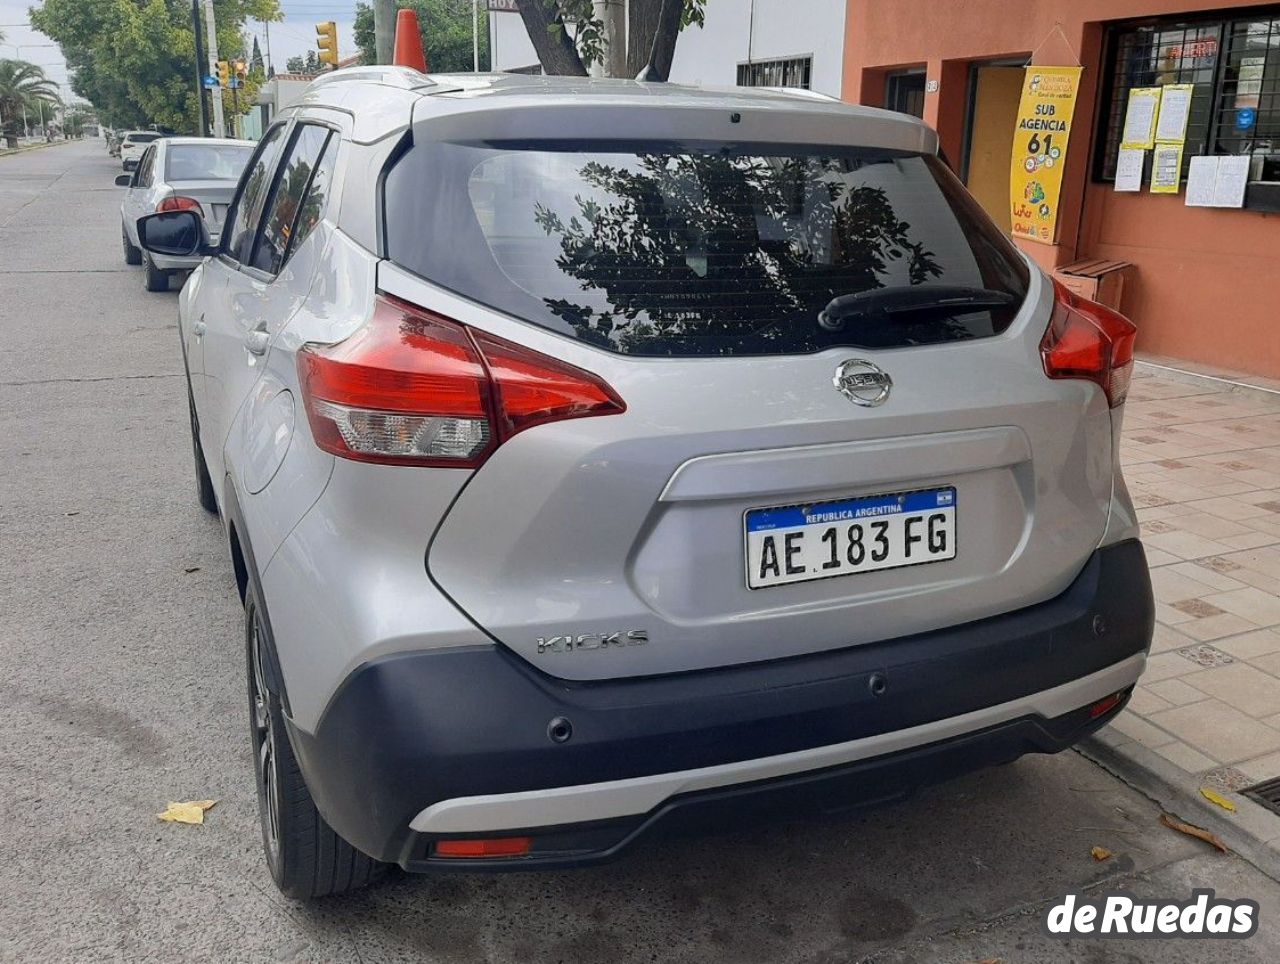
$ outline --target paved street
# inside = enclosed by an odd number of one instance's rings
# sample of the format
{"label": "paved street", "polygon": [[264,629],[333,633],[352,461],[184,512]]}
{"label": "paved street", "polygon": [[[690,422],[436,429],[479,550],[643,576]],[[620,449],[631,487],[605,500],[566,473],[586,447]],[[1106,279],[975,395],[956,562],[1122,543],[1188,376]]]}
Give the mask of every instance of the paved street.
{"label": "paved street", "polygon": [[[277,895],[262,862],[249,760],[241,617],[219,527],[195,503],[174,293],[153,296],[120,257],[117,164],[95,140],[0,158],[0,589],[0,958],[7,960],[257,960],[573,962],[972,961],[1280,961],[1280,886],[1244,862],[1160,826],[1157,806],[1074,753],[1030,759],[933,790],[906,805],[817,823],[730,829],[718,839],[652,841],[615,865],[575,873],[395,879],[367,892],[303,907]],[[1194,886],[1261,903],[1259,934],[1244,942],[1061,940],[1044,934],[1045,908],[1070,890],[1186,899]],[[169,800],[218,798],[203,827],[162,824],[154,816]],[[1095,863],[1095,844],[1116,855]]]}

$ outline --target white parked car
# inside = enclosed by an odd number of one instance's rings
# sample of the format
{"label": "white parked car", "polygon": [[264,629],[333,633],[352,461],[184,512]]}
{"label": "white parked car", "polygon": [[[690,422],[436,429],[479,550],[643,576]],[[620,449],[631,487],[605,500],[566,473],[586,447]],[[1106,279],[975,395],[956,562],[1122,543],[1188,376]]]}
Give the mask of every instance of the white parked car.
{"label": "white parked car", "polygon": [[168,137],[157,140],[146,148],[140,163],[132,173],[119,175],[115,183],[128,189],[121,204],[123,249],[126,264],[145,266],[147,291],[167,291],[171,272],[190,270],[200,262],[200,257],[169,257],[145,252],[137,246],[137,219],[156,212],[190,210],[199,214],[210,237],[217,241],[227,207],[255,145],[252,141],[221,139]]}
{"label": "white parked car", "polygon": [[130,171],[136,168],[143,153],[151,143],[161,139],[163,135],[154,131],[127,131],[121,137],[119,152],[123,170]]}

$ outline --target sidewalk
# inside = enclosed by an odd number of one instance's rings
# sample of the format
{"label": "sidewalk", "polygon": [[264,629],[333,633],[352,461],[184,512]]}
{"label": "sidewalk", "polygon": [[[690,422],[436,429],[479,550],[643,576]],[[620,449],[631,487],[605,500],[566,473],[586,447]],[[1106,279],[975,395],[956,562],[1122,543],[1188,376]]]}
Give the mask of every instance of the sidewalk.
{"label": "sidewalk", "polygon": [[[1126,409],[1122,454],[1126,478],[1141,520],[1156,602],[1157,625],[1149,665],[1125,712],[1091,742],[1114,770],[1136,765],[1207,814],[1236,822],[1255,842],[1280,844],[1280,818],[1234,792],[1280,775],[1280,399],[1140,370],[1135,376]],[[1225,792],[1240,808],[1234,815],[1210,808],[1196,792],[1204,785]]]}

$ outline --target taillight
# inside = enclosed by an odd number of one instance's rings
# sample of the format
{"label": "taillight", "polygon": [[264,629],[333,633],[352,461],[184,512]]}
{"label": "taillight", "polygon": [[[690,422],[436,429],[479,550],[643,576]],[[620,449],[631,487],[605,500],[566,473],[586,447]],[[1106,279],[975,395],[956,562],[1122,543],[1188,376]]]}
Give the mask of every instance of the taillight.
{"label": "taillight", "polygon": [[1055,303],[1051,319],[1040,345],[1045,374],[1050,378],[1091,380],[1101,386],[1112,408],[1121,405],[1127,393],[1133,370],[1133,352],[1137,329],[1135,325],[1116,311],[1078,296],[1055,280]]}
{"label": "taillight", "polygon": [[187,210],[193,210],[200,213],[201,207],[199,202],[193,198],[182,196],[170,196],[162,200],[157,207],[157,213],[163,212]]}
{"label": "taillight", "polygon": [[498,445],[524,429],[552,421],[625,412],[625,404],[605,383],[590,373],[391,297],[379,295],[372,319],[345,341],[329,346],[305,345],[298,354],[299,375],[314,439],[322,449],[349,459],[394,464],[449,467],[477,467]]}

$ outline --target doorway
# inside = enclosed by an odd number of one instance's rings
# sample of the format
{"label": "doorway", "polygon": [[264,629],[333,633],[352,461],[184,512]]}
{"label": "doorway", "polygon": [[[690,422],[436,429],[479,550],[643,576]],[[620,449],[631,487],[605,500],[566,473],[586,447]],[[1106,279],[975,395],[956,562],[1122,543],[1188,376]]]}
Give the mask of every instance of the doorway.
{"label": "doorway", "polygon": [[1006,232],[1011,231],[1010,190],[1010,168],[1013,140],[1025,73],[1021,60],[1016,64],[1007,62],[974,64],[970,72],[969,116],[965,134],[965,149],[962,175],[969,190],[998,225]]}

